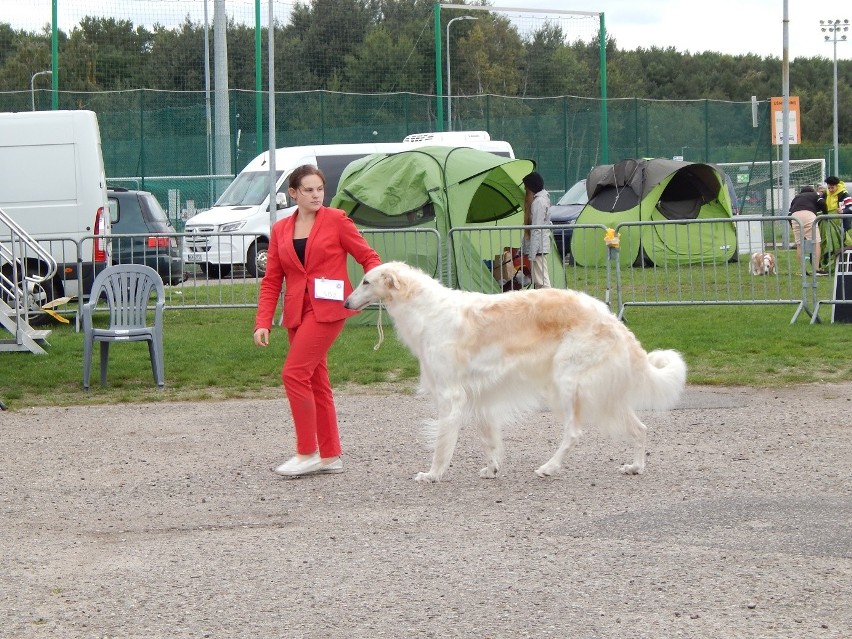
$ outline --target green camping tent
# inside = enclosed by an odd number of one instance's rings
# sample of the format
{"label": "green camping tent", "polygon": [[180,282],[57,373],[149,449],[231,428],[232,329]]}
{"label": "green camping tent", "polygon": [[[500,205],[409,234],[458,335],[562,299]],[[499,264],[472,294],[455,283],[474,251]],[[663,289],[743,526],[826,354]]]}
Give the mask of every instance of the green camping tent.
{"label": "green camping tent", "polygon": [[[576,220],[576,224],[602,224],[611,228],[623,222],[644,221],[715,219],[732,218],[732,204],[723,172],[712,165],[663,159],[628,159],[615,164],[594,167],[587,178],[586,185],[589,200]],[[733,221],[716,223],[640,225],[622,228],[619,258],[621,265],[674,263],[683,264],[727,261],[737,257],[736,229]],[[577,229],[573,232],[571,248],[576,264],[583,266],[600,266],[605,263],[607,252],[601,229]]]}
{"label": "green camping tent", "polygon": [[[376,154],[351,162],[343,172],[338,189],[329,206],[344,209],[361,229],[435,229],[430,241],[415,241],[410,234],[389,234],[373,244],[384,261],[401,260],[419,267],[434,276],[438,276],[440,251],[446,253],[449,229],[460,227],[490,228],[522,225],[524,193],[522,178],[535,169],[533,161],[509,158],[466,147],[437,147],[422,147],[393,154]],[[491,270],[490,262],[495,255],[501,255],[504,246],[520,246],[521,230],[503,233],[453,234],[452,286],[485,292],[498,292],[500,287]],[[564,272],[554,264],[551,270],[551,281],[555,287],[564,281]],[[437,237],[443,243],[438,249]]]}

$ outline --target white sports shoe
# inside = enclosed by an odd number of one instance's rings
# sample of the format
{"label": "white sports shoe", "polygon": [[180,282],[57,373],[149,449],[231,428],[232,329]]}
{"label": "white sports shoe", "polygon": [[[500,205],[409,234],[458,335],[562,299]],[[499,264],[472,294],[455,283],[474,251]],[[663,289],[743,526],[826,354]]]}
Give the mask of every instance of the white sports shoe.
{"label": "white sports shoe", "polygon": [[324,464],[321,463],[319,469],[315,472],[325,474],[330,474],[339,473],[343,472],[343,466],[342,459],[339,458],[334,461]]}
{"label": "white sports shoe", "polygon": [[319,455],[320,454],[316,453],[307,459],[299,459],[296,455],[287,461],[275,468],[274,471],[277,474],[290,477],[299,476],[315,472],[321,469],[322,466]]}

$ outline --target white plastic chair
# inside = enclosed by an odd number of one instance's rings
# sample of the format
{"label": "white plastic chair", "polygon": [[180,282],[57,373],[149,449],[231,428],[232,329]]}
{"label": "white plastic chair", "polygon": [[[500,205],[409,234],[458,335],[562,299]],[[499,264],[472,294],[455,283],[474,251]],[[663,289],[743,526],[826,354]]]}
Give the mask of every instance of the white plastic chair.
{"label": "white plastic chair", "polygon": [[[162,337],[163,313],[165,302],[164,284],[158,273],[150,267],[137,264],[121,264],[108,267],[98,274],[94,281],[89,300],[82,308],[84,345],[83,358],[83,388],[89,389],[94,342],[100,342],[100,370],[101,384],[105,385],[110,342],[148,341],[154,381],[161,389],[164,385],[164,363]],[[109,328],[98,328],[93,325],[93,312],[98,308],[109,310]],[[153,325],[147,323],[147,312],[151,299],[152,292],[156,294]],[[106,306],[99,304],[100,300],[105,300]]]}

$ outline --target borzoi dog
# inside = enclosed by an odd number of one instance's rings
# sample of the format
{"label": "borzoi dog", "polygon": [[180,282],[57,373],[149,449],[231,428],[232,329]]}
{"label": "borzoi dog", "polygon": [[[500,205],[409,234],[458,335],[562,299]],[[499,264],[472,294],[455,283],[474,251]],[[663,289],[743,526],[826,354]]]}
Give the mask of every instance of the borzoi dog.
{"label": "borzoi dog", "polygon": [[543,289],[492,294],[447,289],[424,272],[400,262],[388,262],[369,271],[344,304],[348,309],[361,309],[373,302],[383,302],[393,320],[399,337],[420,361],[421,385],[437,404],[438,418],[432,425],[435,429],[435,448],[430,470],[415,477],[420,482],[439,482],[448,470],[461,426],[474,423],[486,451],[487,465],[479,472],[482,478],[495,478],[501,465],[503,453],[502,432],[506,425],[547,404],[564,427],[562,442],[551,458],[534,472],[543,477],[558,473],[566,456],[581,436],[581,427],[594,425],[609,433],[633,440],[633,462],[621,467],[623,474],[642,474],[645,462],[646,428],[633,409],[667,409],[673,407],[685,386],[686,366],[680,354],[671,350],[645,351],[631,332],[599,301],[583,293],[569,290]]}

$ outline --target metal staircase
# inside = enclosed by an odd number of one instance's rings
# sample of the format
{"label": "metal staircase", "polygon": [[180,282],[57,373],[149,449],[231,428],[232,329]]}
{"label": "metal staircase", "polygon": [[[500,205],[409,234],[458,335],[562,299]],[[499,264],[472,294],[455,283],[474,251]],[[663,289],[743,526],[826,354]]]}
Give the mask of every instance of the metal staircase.
{"label": "metal staircase", "polygon": [[[40,289],[40,284],[54,277],[58,266],[53,256],[28,234],[0,208],[0,325],[5,331],[0,331],[0,351],[29,351],[35,354],[47,354],[42,345],[46,345],[50,330],[37,330],[31,326],[28,319],[31,313],[41,307],[35,292]],[[30,261],[48,265],[47,272],[43,273],[26,267]],[[11,336],[3,337],[6,330]]]}

